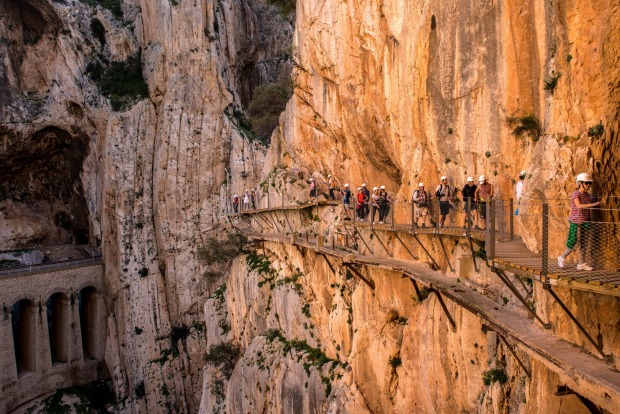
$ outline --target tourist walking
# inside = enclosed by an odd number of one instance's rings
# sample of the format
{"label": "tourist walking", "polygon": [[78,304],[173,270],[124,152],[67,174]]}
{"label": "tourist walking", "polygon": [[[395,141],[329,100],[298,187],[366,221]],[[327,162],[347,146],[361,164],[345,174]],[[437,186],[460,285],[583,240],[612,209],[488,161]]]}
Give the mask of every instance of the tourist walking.
{"label": "tourist walking", "polygon": [[593,202],[591,197],[588,191],[591,187],[592,181],[590,174],[586,173],[582,173],[577,176],[576,181],[577,185],[576,189],[571,195],[571,210],[568,218],[569,222],[569,231],[565,251],[557,259],[559,268],[564,268],[566,257],[579,246],[580,249],[577,270],[590,271],[594,269],[587,264],[585,256],[590,232],[590,208],[600,205],[601,201]]}
{"label": "tourist walking", "polygon": [[371,210],[371,223],[375,223],[375,216],[379,211],[380,206],[379,203],[379,189],[378,187],[374,187],[371,196],[371,201],[372,205]]}
{"label": "tourist walking", "polygon": [[366,183],[362,183],[363,204],[362,208],[363,210],[363,218],[365,219],[369,216],[370,193],[366,186]]}
{"label": "tourist walking", "polygon": [[315,203],[317,191],[316,193],[316,184],[313,178],[310,178],[309,183],[309,189],[310,203]]}
{"label": "tourist walking", "polygon": [[389,196],[386,190],[384,185],[381,185],[379,192],[379,197],[378,201],[379,207],[379,224],[383,224],[383,223],[387,222],[387,218],[390,210],[390,205],[391,201]]}
{"label": "tourist walking", "polygon": [[239,197],[236,193],[233,197],[232,203],[233,207],[234,213],[238,213],[239,211]]}
{"label": "tourist walking", "polygon": [[435,198],[439,201],[440,217],[439,223],[438,227],[445,227],[446,218],[449,213],[450,209],[450,204],[452,196],[452,190],[448,183],[448,180],[446,176],[442,176],[440,179],[440,183],[435,191]]}
{"label": "tourist walking", "polygon": [[348,182],[344,185],[344,189],[341,191],[343,198],[343,204],[345,217],[344,220],[351,220],[351,209],[350,207],[351,193]]}
{"label": "tourist walking", "polygon": [[482,229],[486,228],[487,207],[486,203],[491,201],[493,197],[494,190],[492,185],[488,181],[485,175],[480,175],[479,180],[479,184],[477,189],[475,198],[477,203],[479,207],[479,225]]}
{"label": "tourist walking", "polygon": [[517,207],[515,211],[515,215],[519,215],[520,203],[521,197],[523,192],[524,182],[527,172],[523,170],[520,174],[519,176],[519,180],[516,185],[516,195]]}
{"label": "tourist walking", "polygon": [[[417,190],[414,191],[412,195],[412,199],[414,211],[414,225],[420,227],[426,227],[427,224],[431,225],[428,221],[429,217],[429,204],[431,200],[431,195],[425,191],[424,183],[420,182]],[[422,224],[420,226],[420,219],[422,220]]]}
{"label": "tourist walking", "polygon": [[250,204],[250,196],[248,191],[246,188],[243,198],[243,209],[244,211],[249,210]]}
{"label": "tourist walking", "polygon": [[328,175],[328,179],[329,195],[330,199],[333,200],[335,199],[336,182],[334,178],[330,175]]}
{"label": "tourist walking", "polygon": [[[474,182],[474,178],[470,176],[471,177],[467,177],[467,182],[461,191],[465,207],[466,216],[465,221],[464,228],[467,228],[468,226],[472,226],[478,227],[478,214],[476,200],[475,196],[477,188]],[[467,224],[467,217],[471,217],[471,222]],[[472,210],[467,210],[470,208]]]}
{"label": "tourist walking", "polygon": [[251,195],[250,193],[252,208],[254,210],[256,210],[256,201],[257,197],[255,189],[251,189]]}

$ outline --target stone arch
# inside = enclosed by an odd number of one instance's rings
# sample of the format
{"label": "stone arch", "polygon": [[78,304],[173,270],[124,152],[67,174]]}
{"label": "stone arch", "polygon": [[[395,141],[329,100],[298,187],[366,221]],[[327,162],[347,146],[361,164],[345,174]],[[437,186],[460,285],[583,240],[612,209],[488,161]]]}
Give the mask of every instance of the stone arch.
{"label": "stone arch", "polygon": [[70,307],[69,300],[66,294],[62,293],[53,293],[46,302],[48,330],[48,337],[50,348],[50,352],[52,365],[62,363],[67,363],[69,350],[68,348],[70,340],[69,336],[70,332],[69,328],[70,322]]}
{"label": "stone arch", "polygon": [[78,296],[78,306],[80,318],[80,323],[84,358],[92,358],[97,359],[98,355],[97,333],[98,317],[98,292],[96,288],[92,286],[87,286],[79,291]]}
{"label": "stone arch", "polygon": [[23,299],[16,302],[11,309],[11,316],[13,339],[18,376],[36,372],[37,326],[37,312],[38,308],[33,300]]}

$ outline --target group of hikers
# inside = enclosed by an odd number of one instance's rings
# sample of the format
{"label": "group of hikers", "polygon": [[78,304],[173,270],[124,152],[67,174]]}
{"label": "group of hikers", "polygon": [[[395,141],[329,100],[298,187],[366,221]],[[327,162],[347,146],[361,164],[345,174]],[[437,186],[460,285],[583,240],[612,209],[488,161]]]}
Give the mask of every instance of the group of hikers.
{"label": "group of hikers", "polygon": [[[253,187],[251,190],[246,189],[242,196],[242,200],[243,204],[241,207],[243,211],[250,210],[250,205],[252,210],[256,210],[256,202],[257,198],[256,191]],[[234,194],[232,201],[232,204],[234,213],[239,213],[240,203],[240,198],[238,194]]]}
{"label": "group of hikers", "polygon": [[[576,178],[577,185],[570,198],[571,206],[569,217],[569,230],[564,252],[557,259],[558,267],[564,268],[567,256],[579,247],[580,251],[577,269],[584,271],[594,270],[586,261],[586,248],[589,240],[590,224],[590,209],[600,205],[601,201],[594,201],[589,192],[592,184],[592,179],[589,173],[580,173]],[[348,183],[339,189],[335,179],[328,174],[329,199],[335,200],[337,192],[341,193],[345,216],[344,220],[352,220],[352,205],[354,205],[356,220],[362,221],[369,220],[374,223],[377,213],[379,225],[387,222],[394,198],[387,192],[385,186],[373,187],[372,192],[368,189],[366,182],[357,188],[357,194],[353,194]],[[414,208],[414,225],[420,227],[428,227],[436,225],[431,221],[431,209],[434,203],[438,203],[439,211],[438,227],[444,227],[451,210],[456,209],[455,204],[459,199],[457,189],[449,184],[447,176],[442,176],[433,194],[427,190],[422,181],[410,197]],[[494,198],[494,189],[485,175],[480,175],[476,184],[473,177],[467,177],[466,183],[460,191],[467,216],[472,218],[470,223],[465,222],[464,227],[470,226],[480,229],[485,229],[487,214],[487,203]],[[246,190],[242,196],[243,210],[256,209],[257,198],[255,189]],[[516,197],[517,207],[514,214],[518,216],[524,187],[524,181],[528,172],[521,170],[516,187]],[[316,202],[317,192],[317,183],[310,177],[309,184],[310,203]],[[238,213],[240,209],[240,197],[235,193],[232,204],[234,212]]]}
{"label": "group of hikers", "polygon": [[[429,227],[434,225],[431,219],[431,210],[433,203],[438,203],[439,211],[439,218],[438,227],[445,227],[446,220],[451,210],[455,208],[455,203],[458,199],[458,191],[448,183],[448,176],[441,176],[439,185],[435,189],[434,193],[427,191],[424,183],[420,182],[417,189],[413,193],[411,199],[414,206],[414,225],[421,227]],[[341,189],[346,221],[351,219],[352,212],[351,205],[355,205],[356,220],[366,221],[372,210],[371,222],[375,222],[375,214],[378,210],[379,225],[387,221],[393,199],[391,195],[386,191],[385,186],[374,187],[371,193],[364,182],[358,189],[354,200],[348,183]],[[485,224],[486,212],[486,202],[492,200],[494,191],[493,187],[488,181],[485,175],[480,175],[479,180],[479,185],[475,184],[473,177],[468,177],[467,182],[460,192],[465,203],[465,209],[471,209],[472,225],[476,228],[483,228]],[[335,198],[330,181],[330,198]]]}

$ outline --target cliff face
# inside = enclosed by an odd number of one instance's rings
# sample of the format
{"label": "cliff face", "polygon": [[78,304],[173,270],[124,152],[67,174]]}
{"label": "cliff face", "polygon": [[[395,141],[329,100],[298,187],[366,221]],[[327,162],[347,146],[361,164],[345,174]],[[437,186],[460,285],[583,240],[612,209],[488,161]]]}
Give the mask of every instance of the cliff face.
{"label": "cliff face", "polygon": [[[575,176],[582,171],[594,172],[596,194],[617,196],[618,91],[620,78],[618,2],[481,1],[477,2],[326,1],[320,3],[298,0],[293,51],[295,93],[281,119],[280,130],[274,133],[263,173],[273,201],[283,192],[304,199],[298,177],[314,177],[323,189],[330,173],[342,183],[386,185],[400,204],[409,198],[420,180],[432,189],[444,174],[460,189],[467,176],[488,175],[498,198],[514,197],[514,181],[522,169],[527,171],[524,206],[539,214],[541,202],[563,204],[573,190]],[[253,268],[237,261],[227,278],[225,299],[217,311],[212,298],[204,308],[207,321],[214,314],[231,324],[229,332],[207,325],[207,342],[241,344],[241,356],[223,393],[228,412],[278,411],[319,412],[587,412],[584,407],[554,395],[560,378],[544,365],[526,358],[533,375],[528,379],[494,334],[481,333],[480,320],[458,307],[451,307],[459,333],[451,332],[435,299],[416,304],[411,286],[388,272],[370,271],[378,287],[373,293],[364,284],[350,282],[343,270],[334,275],[321,258],[270,242],[265,251],[282,283],[264,283]],[[609,354],[620,354],[617,338],[618,298],[560,289],[560,296]],[[524,310],[491,272],[475,273],[466,247],[457,243],[447,251],[457,270],[452,275],[484,290],[513,311]],[[542,317],[553,323],[553,334],[595,352],[548,294],[537,286],[531,298]],[[567,210],[558,207],[553,213],[550,250],[557,255],[563,248]],[[303,341],[338,362],[334,371],[313,366],[307,353],[295,348],[296,341]],[[521,216],[516,225],[531,250],[541,249],[536,237],[541,222]],[[209,381],[219,375],[217,369],[207,367],[201,411],[208,412],[219,406]],[[505,364],[509,376],[506,386],[484,386],[482,372]],[[441,246],[429,240],[431,255],[442,256]],[[521,122],[527,126],[522,137],[512,132]],[[330,379],[322,382],[326,396],[317,391],[322,375]],[[589,132],[601,122],[603,134]],[[606,206],[617,208],[616,200],[610,196]],[[315,229],[318,234],[334,234],[328,229]],[[343,213],[334,211],[326,222]],[[310,366],[305,378],[299,371]]]}

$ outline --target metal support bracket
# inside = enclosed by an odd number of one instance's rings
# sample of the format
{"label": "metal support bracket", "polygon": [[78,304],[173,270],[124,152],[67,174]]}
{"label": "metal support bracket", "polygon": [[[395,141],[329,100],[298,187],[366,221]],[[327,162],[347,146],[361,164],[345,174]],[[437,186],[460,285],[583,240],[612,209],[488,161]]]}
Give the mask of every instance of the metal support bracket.
{"label": "metal support bracket", "polygon": [[478,272],[480,271],[477,263],[475,254],[474,250],[472,237],[470,231],[468,231],[467,234],[467,238],[469,242],[469,245],[472,256],[474,267],[475,271]]}
{"label": "metal support bracket", "polygon": [[503,270],[496,267],[492,267],[492,271],[497,274],[500,279],[512,292],[518,299],[526,308],[531,315],[546,329],[551,329],[551,324],[545,322],[540,318],[536,312],[518,290],[510,280]]}
{"label": "metal support bracket", "polygon": [[371,228],[371,232],[376,238],[379,243],[390,257],[394,257],[392,255],[387,248],[378,235],[375,229],[373,228]]}
{"label": "metal support bracket", "polygon": [[358,269],[357,269],[350,263],[343,263],[346,267],[352,271],[358,278],[366,284],[373,290],[375,289],[375,282],[367,278],[360,273]]}
{"label": "metal support bracket", "polygon": [[575,324],[588,340],[596,349],[605,360],[609,360],[612,356],[605,355],[603,351],[602,346],[597,343],[586,330],[580,322],[576,318],[568,308],[553,290],[549,283],[544,283],[542,288],[550,293],[550,294],[565,312]]}
{"label": "metal support bracket", "polygon": [[440,304],[450,323],[454,331],[456,330],[456,324],[454,320],[450,314],[444,301],[442,296],[439,291],[431,287],[430,290],[431,292],[435,293],[436,296]]}
{"label": "metal support bracket", "polygon": [[368,245],[361,234],[358,228],[356,227],[355,226],[354,230],[358,235],[359,237],[362,241],[371,254],[373,254],[373,252],[371,248]]}
{"label": "metal support bracket", "polygon": [[577,393],[566,385],[558,385],[557,390],[555,394],[556,396],[575,395],[586,408],[593,414],[601,414],[604,412],[590,400],[584,397]]}
{"label": "metal support bracket", "polygon": [[413,235],[416,240],[418,243],[420,245],[431,260],[432,261],[434,266],[433,270],[439,270],[440,268],[436,261],[435,260],[429,252],[421,242],[417,236],[418,235],[414,233]]}
{"label": "metal support bracket", "polygon": [[516,353],[516,352],[513,346],[507,341],[505,337],[498,332],[499,333],[497,333],[499,337],[504,343],[507,348],[518,363],[522,368],[527,375],[527,376],[531,378],[532,374],[530,370],[527,368],[523,362]]}
{"label": "metal support bracket", "polygon": [[397,231],[396,233],[395,231],[394,234],[395,237],[401,244],[409,254],[412,258],[413,260],[418,261],[419,259],[418,257],[414,255],[402,240],[398,235]]}
{"label": "metal support bracket", "polygon": [[337,275],[337,273],[332,265],[329,260],[326,254],[321,252],[319,252],[319,255],[321,255],[327,263],[329,267],[334,275]]}
{"label": "metal support bracket", "polygon": [[449,257],[445,248],[442,237],[438,234],[437,236],[440,242],[446,261],[451,272],[454,273],[454,270],[450,262]]}
{"label": "metal support bracket", "polygon": [[428,297],[428,293],[423,293],[422,291],[419,287],[417,281],[413,278],[405,274],[403,274],[402,278],[409,278],[413,286],[417,296],[419,303],[422,303]]}

